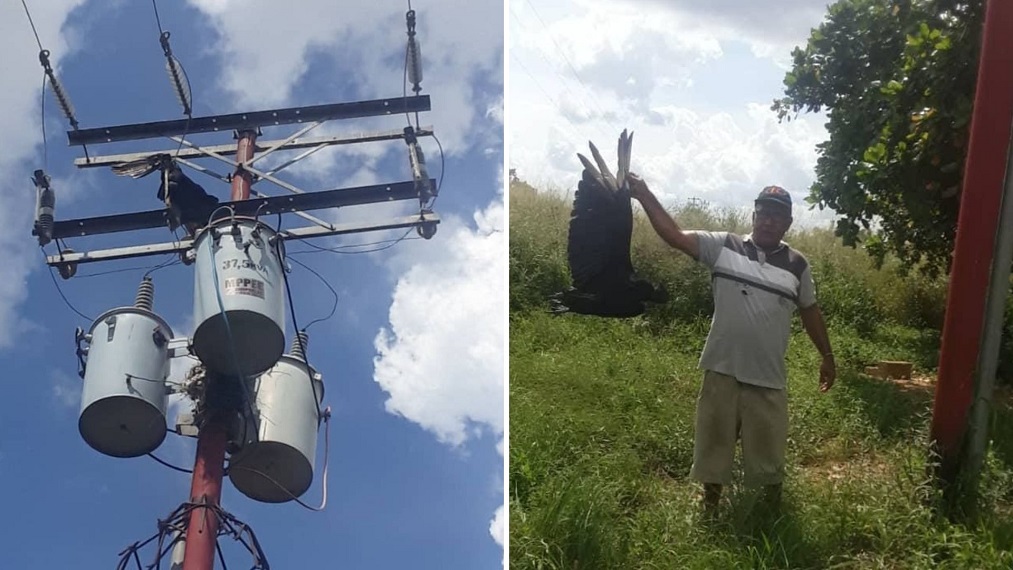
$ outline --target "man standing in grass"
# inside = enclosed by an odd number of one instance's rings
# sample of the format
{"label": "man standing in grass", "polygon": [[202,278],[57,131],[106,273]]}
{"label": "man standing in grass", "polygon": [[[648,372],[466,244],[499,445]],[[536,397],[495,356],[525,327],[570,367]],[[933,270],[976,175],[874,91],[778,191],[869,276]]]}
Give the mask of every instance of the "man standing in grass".
{"label": "man standing in grass", "polygon": [[775,508],[779,505],[784,472],[788,425],[785,358],[794,308],[798,307],[804,328],[822,357],[819,389],[825,393],[835,382],[836,368],[823,317],[816,302],[813,279],[805,257],[781,241],[793,221],[791,195],[779,186],[768,186],[756,197],[752,234],[741,236],[726,232],[683,231],[637,174],[629,173],[631,195],[641,203],[655,231],[667,243],[711,269],[715,312],[699,365],[705,372],[697,403],[693,465],[690,476],[704,484],[704,510],[712,515],[718,507],[723,486],[731,483],[736,442],[741,436],[746,485],[766,487],[769,504]]}

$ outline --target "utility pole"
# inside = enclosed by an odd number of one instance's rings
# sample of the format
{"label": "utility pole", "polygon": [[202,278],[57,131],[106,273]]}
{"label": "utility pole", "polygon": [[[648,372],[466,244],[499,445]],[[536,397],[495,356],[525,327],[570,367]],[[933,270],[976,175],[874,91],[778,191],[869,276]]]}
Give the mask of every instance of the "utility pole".
{"label": "utility pole", "polygon": [[[228,415],[226,410],[207,409],[207,420],[199,431],[195,463],[193,471],[190,495],[190,503],[206,505],[190,512],[185,534],[183,570],[213,570],[219,524],[217,510],[220,505],[228,431]],[[231,201],[249,200],[253,176],[243,166],[253,158],[257,134],[255,130],[244,130],[237,133],[236,159],[238,163],[231,181]],[[229,381],[243,382],[245,378],[235,377]],[[210,375],[206,381],[213,381]],[[219,381],[226,379],[219,377]]]}
{"label": "utility pole", "polygon": [[[284,354],[286,311],[295,311],[282,246],[286,241],[387,230],[415,231],[426,240],[433,237],[440,219],[431,208],[440,188],[429,174],[419,138],[434,135],[432,128],[419,125],[419,113],[430,110],[429,95],[420,95],[422,75],[413,9],[406,12],[408,65],[402,97],[194,117],[183,67],[172,53],[168,32],[159,30],[168,72],[186,119],[82,129],[43,49],[39,56],[53,93],[73,129],[67,132],[70,145],[84,147],[84,157],[74,160],[78,168],[112,167],[117,174],[139,178],[160,171],[164,209],[61,220],[56,213],[57,194],[44,170],[35,171],[36,209],[33,233],[42,247],[54,242],[59,250],[45,261],[70,280],[80,264],[174,253],[195,266],[194,317],[197,327],[192,338],[175,338],[168,324],[153,309],[154,282],[146,273],[133,306],[107,310],[86,330],[76,331],[78,370],[84,383],[79,429],[84,440],[100,453],[121,458],[149,455],[164,441],[168,393],[184,393],[194,402],[194,412],[176,421],[177,435],[198,438],[189,498],[158,523],[158,533],[123,550],[118,570],[126,570],[132,561],[141,570],[139,550],[152,543],[157,545],[154,567],[171,552],[172,569],[213,570],[220,536],[230,536],[244,545],[254,560],[253,570],[270,568],[251,528],[220,507],[226,459],[232,485],[249,498],[271,504],[296,500],[312,485],[318,432],[330,416],[330,408],[322,409],[325,384],[306,356],[307,334],[299,329],[289,354]],[[306,191],[278,177],[277,172],[326,147],[381,141],[404,141],[410,180],[357,187]],[[408,200],[418,203],[418,213],[380,221],[331,223],[308,213],[315,210]],[[84,240],[96,235],[181,226],[191,235],[170,242],[97,249],[66,246],[67,239]],[[326,121],[380,116],[409,117],[408,126],[398,130],[329,137],[304,136]],[[91,145],[167,137],[175,148],[104,156],[87,152]],[[230,183],[230,201],[221,202],[183,174],[182,166]],[[200,360],[180,386],[169,386],[170,359],[185,356]],[[192,141],[200,134],[235,132],[235,145],[198,145]],[[273,152],[294,150],[303,152],[266,170],[253,165]],[[262,129],[298,125],[298,130],[284,139],[257,142]],[[230,165],[231,175],[220,175],[193,159],[212,159]],[[306,219],[311,225],[282,228],[282,214]],[[275,197],[263,192],[263,183],[272,183],[290,194]],[[259,217],[279,215],[276,228]],[[324,498],[326,494],[327,437],[325,431]],[[256,406],[262,396],[271,406]],[[413,96],[406,95],[410,79]]]}
{"label": "utility pole", "polygon": [[[956,238],[944,324],[930,435],[931,442],[940,462],[935,474],[944,491],[948,506],[956,506],[963,488],[957,482],[969,475],[964,460],[968,434],[968,418],[976,386],[981,386],[983,367],[990,364],[980,362],[991,268],[1001,264],[996,244],[1010,141],[1010,127],[1013,122],[1013,33],[1013,2],[1006,0],[988,0],[986,7],[982,45]],[[991,399],[989,394],[979,394],[978,398]]]}

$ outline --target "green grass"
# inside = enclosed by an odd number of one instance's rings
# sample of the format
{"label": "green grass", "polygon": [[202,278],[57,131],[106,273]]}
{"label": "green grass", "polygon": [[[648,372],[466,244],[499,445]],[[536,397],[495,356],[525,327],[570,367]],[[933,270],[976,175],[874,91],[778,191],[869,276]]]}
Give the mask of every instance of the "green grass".
{"label": "green grass", "polygon": [[[957,525],[933,514],[938,495],[926,481],[927,433],[932,393],[860,376],[861,367],[878,359],[911,359],[920,374],[934,372],[941,319],[935,304],[944,300],[945,288],[919,277],[901,278],[889,267],[876,271],[861,252],[839,247],[828,232],[811,231],[792,238],[820,270],[821,302],[825,303],[840,370],[838,384],[826,395],[817,391],[818,356],[796,321],[788,356],[790,424],[788,467],[783,512],[774,516],[762,510],[753,491],[734,483],[715,522],[700,520],[698,502],[699,486],[687,478],[692,459],[693,417],[701,373],[696,367],[711,310],[706,273],[664,248],[639,220],[634,241],[634,265],[675,292],[671,302],[638,318],[620,321],[570,315],[556,318],[545,313],[544,296],[567,284],[564,243],[568,211],[563,200],[528,189],[511,189],[510,447],[510,565],[517,569],[912,568],[1013,569],[1013,410],[1000,405],[995,414],[992,445],[982,483],[980,515],[975,521]],[[695,227],[718,227],[723,222],[697,207]],[[864,318],[863,306],[876,317]]]}
{"label": "green grass", "polygon": [[[750,490],[734,486],[720,519],[708,527],[697,515],[697,485],[687,478],[692,459],[693,413],[700,372],[696,370],[697,346],[683,339],[701,332],[688,326],[683,335],[657,336],[635,320],[629,323],[574,316],[560,317],[532,313],[514,316],[511,326],[510,397],[511,415],[510,468],[511,564],[512,568],[1010,568],[1013,563],[1013,521],[995,519],[1013,510],[1013,464],[1008,456],[992,453],[983,492],[989,497],[983,517],[971,528],[935,519],[929,506],[933,493],[924,481],[926,428],[931,395],[844,371],[838,385],[826,395],[816,391],[816,353],[801,334],[794,337],[789,351],[791,424],[785,506],[781,517],[771,518],[754,505],[756,498]],[[1013,435],[1010,410],[1003,410],[1003,438]]]}

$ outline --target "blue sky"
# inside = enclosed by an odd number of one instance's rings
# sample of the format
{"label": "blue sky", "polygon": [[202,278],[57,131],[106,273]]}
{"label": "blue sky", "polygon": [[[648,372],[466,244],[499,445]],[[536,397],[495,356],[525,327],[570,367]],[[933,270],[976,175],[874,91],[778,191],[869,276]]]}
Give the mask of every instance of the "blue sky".
{"label": "blue sky", "polygon": [[[424,64],[423,92],[432,96],[433,111],[422,115],[421,124],[433,126],[446,152],[446,177],[435,209],[445,219],[433,241],[408,240],[381,252],[352,255],[307,252],[296,257],[322,274],[340,295],[335,316],[311,328],[310,361],[325,376],[325,404],[332,406],[328,507],[320,514],[292,504],[266,505],[245,498],[226,482],[222,506],[253,527],[273,568],[497,568],[503,564],[503,441],[506,250],[503,199],[503,3],[460,0],[415,0]],[[50,96],[46,101],[47,157],[43,154],[39,102],[42,75],[35,42],[19,1],[0,3],[0,50],[4,53],[0,113],[0,241],[4,251],[4,278],[0,284],[0,366],[7,371],[6,396],[0,403],[0,483],[6,491],[0,534],[5,537],[4,568],[113,568],[123,547],[154,534],[156,522],[187,498],[190,476],[168,470],[148,458],[114,459],[90,450],[76,431],[80,392],[72,341],[73,328],[92,324],[72,313],[58,296],[30,231],[34,199],[30,173],[45,164],[57,193],[57,219],[159,208],[156,179],[120,179],[106,169],[79,171],[71,164],[81,150],[66,146],[67,125]],[[400,96],[407,3],[191,0],[158,3],[162,24],[191,80],[196,115]],[[58,0],[28,3],[41,36],[84,128],[182,117],[166,76],[152,7],[148,2]],[[328,149],[283,172],[284,179],[310,191],[408,179],[405,144],[392,142]],[[93,273],[155,265],[161,257],[80,266],[78,277],[59,283],[69,300],[88,317],[131,302],[143,269],[89,277]],[[193,333],[191,268],[176,265],[155,272],[155,308],[181,337]],[[332,295],[316,277],[296,265],[292,276],[297,316],[302,325],[329,312]],[[167,229],[69,241],[75,250],[170,240]],[[403,117],[327,123],[311,136],[402,128]],[[410,207],[371,206],[316,213],[334,221],[382,219],[411,212]],[[194,441],[169,435],[156,454],[182,467],[192,467]],[[93,155],[168,147],[172,143],[158,140],[89,147]],[[391,234],[365,234],[316,242],[331,247],[392,238]],[[225,184],[191,171],[188,175],[224,200],[228,192]],[[320,434],[316,478],[303,500],[319,502],[323,441]],[[433,176],[440,174],[439,153],[431,138],[422,140]],[[247,567],[249,557],[228,541],[229,567]],[[229,144],[230,135],[195,135],[196,144]],[[294,127],[265,128],[263,139],[285,139]],[[185,358],[174,362],[173,376],[179,378],[189,364]],[[287,192],[262,181],[256,186],[276,196]],[[170,423],[187,404],[177,403],[170,409]],[[229,171],[223,163],[200,162],[220,172]],[[300,218],[290,218],[286,227],[305,225]],[[292,243],[290,253],[309,249]]]}
{"label": "blue sky", "polygon": [[[699,198],[719,207],[750,208],[758,189],[771,184],[782,185],[800,204],[813,180],[817,144],[828,138],[822,114],[807,114],[781,125],[770,108],[773,99],[783,96],[783,78],[790,65],[792,48],[807,41],[811,28],[820,25],[826,10],[827,0],[711,0],[516,0],[509,3],[508,20],[510,34],[508,99],[512,108],[525,108],[525,114],[512,113],[507,130],[511,165],[521,178],[544,188],[572,189],[581,171],[575,153],[587,150],[587,139],[612,153],[622,128],[635,130],[631,168],[642,175],[666,205]],[[830,213],[799,209],[795,213],[796,224],[827,223]]]}

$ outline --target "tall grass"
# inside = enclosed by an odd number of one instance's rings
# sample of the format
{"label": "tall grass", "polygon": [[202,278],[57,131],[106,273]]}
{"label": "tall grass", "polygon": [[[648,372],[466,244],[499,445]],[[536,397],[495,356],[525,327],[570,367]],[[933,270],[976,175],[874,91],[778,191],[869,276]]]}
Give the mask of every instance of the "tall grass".
{"label": "tall grass", "polygon": [[[999,405],[982,488],[982,517],[969,525],[956,525],[933,516],[934,490],[925,483],[927,426],[932,394],[859,375],[862,366],[879,359],[913,359],[919,372],[933,371],[946,283],[898,274],[890,264],[877,271],[862,252],[840,247],[828,230],[812,229],[794,233],[785,240],[807,254],[816,275],[819,299],[827,314],[840,369],[839,384],[826,395],[817,391],[818,355],[800,329],[791,338],[789,350],[790,435],[785,504],[780,514],[765,513],[752,490],[733,484],[717,521],[703,521],[698,514],[698,486],[687,478],[692,459],[694,406],[701,374],[695,367],[713,309],[707,272],[663,245],[643,219],[636,220],[633,243],[634,263],[641,274],[668,287],[672,300],[635,319],[609,320],[572,315],[554,318],[545,311],[545,296],[568,285],[565,257],[569,199],[517,184],[511,186],[510,483],[510,566],[520,569],[673,568],[1013,568],[1013,411]],[[674,213],[686,228],[747,230],[746,221],[731,212],[715,212],[699,204],[686,204]]]}

